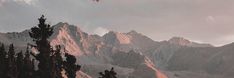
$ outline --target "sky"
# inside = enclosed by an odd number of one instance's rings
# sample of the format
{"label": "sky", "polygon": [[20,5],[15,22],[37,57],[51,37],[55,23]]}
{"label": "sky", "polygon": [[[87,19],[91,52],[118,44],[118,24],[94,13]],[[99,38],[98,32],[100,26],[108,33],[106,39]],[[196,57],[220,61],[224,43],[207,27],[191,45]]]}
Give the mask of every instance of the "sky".
{"label": "sky", "polygon": [[96,34],[103,35],[109,31],[128,32],[134,30],[147,36],[156,41],[167,40],[174,36],[186,38],[190,40],[202,43],[209,43],[218,46],[234,42],[234,0],[101,0],[98,2],[91,0],[0,0],[0,32],[19,32],[37,25],[37,18],[44,14],[47,18],[48,23],[54,25],[60,22],[66,22],[70,24],[75,25],[81,28],[82,30],[91,34]]}

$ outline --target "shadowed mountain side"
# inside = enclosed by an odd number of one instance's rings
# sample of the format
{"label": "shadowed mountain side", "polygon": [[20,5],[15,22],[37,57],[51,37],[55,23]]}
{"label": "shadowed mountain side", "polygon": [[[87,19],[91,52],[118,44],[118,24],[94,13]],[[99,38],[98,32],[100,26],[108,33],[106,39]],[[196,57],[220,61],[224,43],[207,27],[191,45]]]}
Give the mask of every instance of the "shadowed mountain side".
{"label": "shadowed mountain side", "polygon": [[[94,35],[90,35],[84,32],[79,28],[73,25],[69,25],[68,23],[64,23],[60,22],[54,26],[54,34],[50,37],[51,45],[61,45],[62,49],[65,48],[69,54],[75,55],[79,64],[83,67],[81,68],[83,75],[86,74],[94,78],[99,76],[97,72],[105,71],[101,69],[109,69],[113,66],[118,74],[117,77],[125,78],[129,77],[140,78],[153,78],[157,77],[157,71],[161,72],[162,74],[166,75],[170,78],[190,78],[194,77],[205,78],[211,78],[215,76],[217,78],[224,78],[233,77],[232,72],[234,64],[231,62],[234,57],[233,52],[234,45],[232,44],[227,45],[220,47],[214,47],[209,44],[204,44],[193,42],[189,40],[179,37],[175,37],[161,42],[155,41],[147,37],[140,33],[133,31],[127,33],[123,33],[112,31],[108,33],[103,36]],[[24,50],[27,44],[28,43],[32,43],[32,39],[30,39],[28,34],[28,30],[17,33],[0,33],[0,42],[7,44],[14,43],[17,48]]]}

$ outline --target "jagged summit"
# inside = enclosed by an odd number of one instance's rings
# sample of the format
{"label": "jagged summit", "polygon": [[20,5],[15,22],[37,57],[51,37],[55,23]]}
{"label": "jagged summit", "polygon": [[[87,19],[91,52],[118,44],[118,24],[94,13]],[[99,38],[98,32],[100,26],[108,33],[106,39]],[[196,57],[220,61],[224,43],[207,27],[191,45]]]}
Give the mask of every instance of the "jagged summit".
{"label": "jagged summit", "polygon": [[104,35],[103,37],[106,43],[109,44],[127,44],[131,43],[131,36],[128,35],[123,33],[111,31],[110,32]]}
{"label": "jagged summit", "polygon": [[214,47],[210,44],[207,44],[194,42],[189,40],[182,37],[173,37],[167,41],[171,44],[174,44],[183,46],[196,47]]}
{"label": "jagged summit", "polygon": [[[82,31],[78,26],[67,24],[69,23],[63,22],[59,22],[53,26],[54,28],[54,33],[51,39],[56,38],[58,38],[58,36],[63,36],[62,40],[67,39],[74,39],[68,41],[73,41],[80,44],[81,45],[83,45],[84,44],[80,42],[85,42],[85,40],[89,38],[92,39],[100,41],[100,40],[104,40],[103,42],[107,43],[108,44],[128,44],[142,46],[146,46],[146,48],[150,46],[153,46],[159,42],[153,40],[146,36],[134,30],[129,31],[131,32],[126,33],[122,33],[114,31],[110,31],[101,37],[102,36],[90,35]],[[0,37],[4,42],[9,43],[19,43],[21,46],[20,42],[21,44],[23,39],[23,41],[31,42],[29,37],[27,37],[28,35],[29,30],[25,30],[25,31],[17,33],[9,33],[11,32],[6,33],[2,33],[1,32]],[[208,44],[202,44],[194,42],[191,41],[182,37],[173,37],[166,42],[173,44],[185,46],[196,47],[212,47],[212,45]],[[79,42],[76,41],[78,40]],[[149,44],[147,45],[144,44]]]}
{"label": "jagged summit", "polygon": [[167,41],[169,42],[169,43],[181,45],[187,45],[191,43],[190,41],[182,37],[173,37]]}
{"label": "jagged summit", "polygon": [[126,34],[139,34],[137,31],[133,30],[131,30],[131,31]]}
{"label": "jagged summit", "polygon": [[[85,69],[81,71],[93,77],[98,77],[94,75],[98,73],[95,71],[103,71],[99,68],[105,68],[109,66],[115,67],[117,71],[121,71],[120,78],[135,77],[133,78],[155,78],[155,71],[160,72],[161,67],[163,69],[171,67],[174,68],[181,69],[180,66],[184,67],[185,66],[196,66],[195,62],[190,65],[190,61],[198,60],[196,61],[199,67],[201,63],[202,64],[206,64],[207,60],[203,62],[204,59],[215,60],[207,64],[213,70],[212,65],[218,63],[217,60],[224,59],[221,57],[226,56],[233,55],[233,43],[222,47],[214,47],[209,44],[203,44],[194,42],[182,37],[173,37],[168,40],[163,42],[159,42],[155,41],[144,35],[134,30],[127,33],[123,33],[114,31],[110,31],[103,36],[93,35],[88,34],[83,31],[78,26],[72,25],[67,24],[69,23],[60,22],[53,26],[54,28],[54,32],[53,36],[49,39],[52,45],[62,45],[69,53],[77,56],[79,64],[82,64],[83,68],[91,68],[92,70]],[[21,48],[24,50],[27,44],[32,42],[32,40],[28,34],[29,30],[26,30],[22,32],[0,33],[0,43],[9,44],[14,43],[17,48]],[[135,64],[133,63],[140,64],[138,68],[134,68]],[[216,51],[222,54],[217,56]],[[128,63],[130,59],[133,64]],[[230,63],[231,59],[225,62]],[[223,50],[217,50],[221,48]],[[132,49],[135,52],[131,52]],[[187,60],[189,62],[183,62]],[[190,78],[189,76],[184,78]],[[200,76],[195,78],[201,78]],[[173,72],[168,71],[172,74]],[[226,77],[220,77],[223,78],[228,78]],[[205,57],[202,55],[206,55]],[[166,66],[169,65],[169,67]]]}
{"label": "jagged summit", "polygon": [[109,35],[115,35],[119,33],[120,32],[113,31],[109,31],[109,32],[103,35],[103,37]]}
{"label": "jagged summit", "polygon": [[55,29],[53,30],[58,30],[55,28],[66,28],[70,30],[78,30],[83,32],[79,27],[74,25],[70,25],[69,23],[65,22],[60,22],[58,23],[53,26]]}

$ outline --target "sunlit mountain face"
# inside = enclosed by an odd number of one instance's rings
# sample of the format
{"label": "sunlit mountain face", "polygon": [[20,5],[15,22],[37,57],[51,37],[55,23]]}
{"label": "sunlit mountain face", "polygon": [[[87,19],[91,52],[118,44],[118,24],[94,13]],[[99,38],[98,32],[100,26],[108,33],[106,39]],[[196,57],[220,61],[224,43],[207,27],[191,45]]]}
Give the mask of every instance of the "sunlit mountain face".
{"label": "sunlit mountain face", "polygon": [[[89,34],[85,32],[80,28],[76,26],[65,23],[60,22],[54,26],[54,34],[49,38],[51,46],[61,45],[63,49],[70,54],[74,55],[77,59],[77,63],[81,65],[81,71],[77,72],[78,78],[98,78],[98,72],[103,71],[103,69],[109,69],[112,67],[114,67],[117,73],[118,78],[230,78],[234,77],[232,73],[233,73],[234,64],[232,63],[232,59],[234,59],[233,52],[234,45],[232,43],[219,47],[215,47],[209,44],[197,43],[182,37],[173,37],[170,39],[162,41],[155,41],[149,38],[143,34],[136,31],[131,31],[126,33],[122,33],[117,31],[111,31],[101,36],[93,34]],[[0,42],[8,45],[12,43],[16,46],[16,51],[25,50],[27,43],[33,44],[32,40],[28,34],[29,30],[25,29],[27,30],[19,32],[0,33]]]}
{"label": "sunlit mountain face", "polygon": [[117,78],[234,78],[234,65],[233,61],[234,57],[234,20],[234,0],[0,0],[0,78],[62,78],[60,77],[69,78],[83,78],[113,78],[111,77],[100,77],[103,76],[117,76]]}

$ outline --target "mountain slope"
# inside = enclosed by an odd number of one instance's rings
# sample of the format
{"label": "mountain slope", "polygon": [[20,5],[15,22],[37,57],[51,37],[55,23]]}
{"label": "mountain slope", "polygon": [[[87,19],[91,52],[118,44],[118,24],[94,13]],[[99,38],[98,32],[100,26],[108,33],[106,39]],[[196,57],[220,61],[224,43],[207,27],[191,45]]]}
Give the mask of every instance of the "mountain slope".
{"label": "mountain slope", "polygon": [[[98,72],[114,67],[118,74],[118,78],[215,78],[230,78],[234,77],[233,73],[234,63],[232,63],[232,59],[234,59],[233,48],[234,48],[234,44],[230,44],[220,47],[214,47],[209,44],[203,44],[190,41],[181,37],[174,37],[168,40],[159,42],[153,40],[142,34],[135,31],[131,31],[127,33],[123,33],[111,31],[103,36],[91,35],[82,31],[79,27],[65,23],[60,22],[54,26],[54,33],[50,39],[52,46],[60,45],[69,53],[76,56],[78,60],[77,62],[82,65],[81,72],[76,73],[82,78],[98,78]],[[14,43],[19,50],[25,50],[27,43],[33,44],[32,40],[28,34],[29,30],[26,30],[22,32],[4,33],[0,33],[0,42],[5,44],[9,44]]]}
{"label": "mountain slope", "polygon": [[[139,48],[144,49],[137,45],[135,46],[132,45],[136,45],[130,41],[132,41],[131,35],[129,35],[125,33],[114,32],[110,32],[104,36],[102,37],[101,37],[97,35],[90,35],[84,32],[79,28],[75,26],[71,25],[67,23],[59,23],[52,27],[54,27],[54,33],[50,39],[48,39],[52,42],[49,44],[53,45],[51,46],[60,45],[69,53],[76,56],[78,59],[78,63],[82,65],[83,69],[82,67],[83,74],[81,71],[79,77],[88,77],[90,76],[94,78],[98,76],[98,72],[102,71],[109,68],[105,66],[114,67],[116,71],[121,71],[118,76],[122,78],[132,77],[137,78],[157,78],[156,75],[157,71],[153,69],[145,64],[145,58],[146,56],[140,54],[139,56],[140,51],[136,52],[135,51],[129,52],[130,50]],[[15,43],[16,47],[24,50],[27,44],[28,43],[33,44],[33,42],[30,38],[28,34],[28,30],[18,33],[1,33],[0,36],[0,42],[2,42],[5,44]],[[115,61],[117,60],[116,59],[125,57],[124,56],[124,55],[128,55],[130,53],[131,58],[126,58],[130,60],[119,60],[122,62],[126,62],[124,67],[120,62]],[[140,68],[136,68],[129,63],[126,63],[130,61],[132,62],[135,61],[139,67]],[[118,55],[118,53],[123,53],[123,57],[122,55]],[[135,58],[139,58],[139,60],[134,60],[132,59],[137,59]],[[89,76],[84,76],[86,75],[84,73],[88,74]],[[144,72],[148,72],[149,74],[144,73]],[[96,69],[91,71],[90,69]],[[135,47],[138,46],[137,48]]]}
{"label": "mountain slope", "polygon": [[214,47],[212,45],[208,44],[201,44],[194,42],[192,42],[188,40],[181,37],[173,37],[167,41],[169,42],[169,43],[183,46],[196,47]]}

